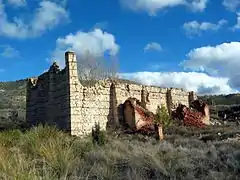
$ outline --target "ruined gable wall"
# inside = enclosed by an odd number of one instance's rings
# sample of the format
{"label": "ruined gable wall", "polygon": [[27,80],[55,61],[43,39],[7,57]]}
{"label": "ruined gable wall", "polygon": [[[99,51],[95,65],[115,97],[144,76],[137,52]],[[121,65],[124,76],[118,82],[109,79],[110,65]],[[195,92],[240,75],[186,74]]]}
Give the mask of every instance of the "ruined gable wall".
{"label": "ruined gable wall", "polygon": [[47,118],[47,109],[46,111],[48,100],[48,94],[49,84],[48,82],[49,78],[49,74],[47,73],[45,73],[43,74],[37,78],[32,78],[28,80],[27,87],[26,107],[26,120],[30,123],[34,125],[40,122],[40,123],[44,123],[44,122]]}
{"label": "ruined gable wall", "polygon": [[66,72],[64,68],[62,71],[56,71],[58,72],[50,71],[46,72],[41,75],[37,78],[29,78],[27,87],[26,110],[26,117],[27,121],[33,125],[40,124],[38,123],[44,124],[48,123],[57,125],[61,129],[69,129],[69,110],[68,97],[69,97],[67,88],[68,84],[68,81],[66,77]]}
{"label": "ruined gable wall", "polygon": [[121,106],[128,97],[133,97],[145,103],[147,109],[155,113],[158,106],[165,105],[170,109],[174,109],[174,104],[179,103],[189,106],[189,99],[194,98],[192,93],[190,97],[190,93],[181,89],[168,88],[164,88],[123,83],[119,82],[113,84],[109,81],[100,81],[92,87],[85,87],[81,85],[78,76],[76,54],[72,52],[65,52],[66,68],[60,71],[52,68],[46,73],[38,77],[37,84],[35,85],[29,81],[27,94],[27,119],[35,124],[38,122],[56,123],[60,128],[70,130],[72,135],[84,136],[90,134],[95,122],[99,122],[101,128],[105,130],[107,128],[107,124],[114,125],[118,125],[120,120],[123,120],[123,113],[121,110]]}

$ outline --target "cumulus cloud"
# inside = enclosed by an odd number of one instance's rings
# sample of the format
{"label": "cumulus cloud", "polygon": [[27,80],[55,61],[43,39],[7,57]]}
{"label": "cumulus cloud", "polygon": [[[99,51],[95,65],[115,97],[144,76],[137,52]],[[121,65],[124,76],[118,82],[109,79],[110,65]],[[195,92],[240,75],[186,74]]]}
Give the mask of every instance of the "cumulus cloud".
{"label": "cumulus cloud", "polygon": [[94,29],[93,31],[87,32],[79,31],[74,34],[69,34],[66,36],[62,38],[58,38],[56,42],[56,48],[53,52],[52,57],[52,59],[57,61],[61,67],[64,67],[64,55],[65,51],[70,50],[74,51],[76,52],[78,56],[83,56],[87,53],[90,53],[90,55],[95,56],[101,56],[105,54],[103,53],[108,53],[113,56],[117,54],[120,48],[118,44],[116,43],[115,36],[109,33],[105,32],[100,29]]}
{"label": "cumulus cloud", "polygon": [[4,5],[2,0],[0,0],[0,35],[9,37],[22,39],[30,37],[34,37],[42,35],[45,32],[52,29],[62,22],[67,22],[69,17],[68,18],[68,13],[64,7],[62,2],[60,3],[59,3],[55,1],[51,1],[43,0],[39,2],[39,6],[35,11],[33,15],[32,21],[25,23],[23,19],[14,16],[13,21],[9,20],[7,13],[5,11],[5,5]]}
{"label": "cumulus cloud", "polygon": [[10,58],[19,57],[20,55],[19,51],[9,45],[2,45],[1,44],[0,49],[2,49],[2,53],[1,51],[0,55],[6,58]]}
{"label": "cumulus cloud", "polygon": [[240,13],[237,13],[237,23],[234,25],[233,30],[235,30],[240,29]]}
{"label": "cumulus cloud", "polygon": [[222,19],[223,20],[219,20],[217,24],[212,23],[208,22],[204,22],[200,23],[196,21],[192,21],[184,23],[183,28],[187,34],[188,35],[192,36],[193,35],[201,35],[202,32],[210,30],[215,31],[223,27],[227,22],[226,20]]}
{"label": "cumulus cloud", "polygon": [[191,0],[193,1],[189,1],[188,6],[192,9],[194,10],[192,11],[203,11],[207,6],[208,0]]}
{"label": "cumulus cloud", "polygon": [[228,78],[226,78],[212,77],[204,73],[192,72],[135,72],[131,73],[122,73],[118,75],[122,78],[123,78],[136,81],[143,84],[148,85],[152,85],[164,87],[174,87],[186,89],[190,91],[194,91],[198,93],[199,95],[208,94],[224,94],[233,93],[237,92],[237,91],[231,88],[228,83]]}
{"label": "cumulus cloud", "polygon": [[43,32],[48,29],[51,29],[60,23],[61,20],[67,20],[68,18],[68,14],[66,10],[61,6],[55,3],[48,1],[44,1],[42,2],[41,2],[39,7],[36,11],[35,17],[34,18],[32,22],[32,30],[35,36],[36,35],[40,34]]}
{"label": "cumulus cloud", "polygon": [[144,49],[145,53],[146,52],[150,50],[161,51],[162,49],[161,45],[155,42],[154,42],[147,44]]}
{"label": "cumulus cloud", "polygon": [[240,88],[240,71],[239,73],[240,66],[239,61],[240,53],[239,48],[240,50],[240,42],[231,42],[227,43],[223,43],[219,45],[215,46],[207,46],[194,49],[190,51],[187,55],[187,59],[183,61],[182,65],[186,68],[193,70],[206,72],[213,76],[215,76],[224,77],[229,79],[229,83],[232,87],[236,88]]}
{"label": "cumulus cloud", "polygon": [[191,10],[196,11],[202,11],[206,8],[208,1],[209,0],[120,0],[121,4],[125,7],[135,11],[144,11],[149,13],[149,15],[156,15],[157,12],[163,9],[177,6],[182,5],[189,7]]}
{"label": "cumulus cloud", "polygon": [[240,86],[240,71],[239,73],[240,66],[239,62],[240,52],[240,42],[228,42],[213,46],[204,46],[199,48],[193,49],[188,53],[186,55],[186,59],[180,64],[185,68],[190,70],[194,72],[143,72],[125,73],[121,73],[119,77],[132,80],[148,85],[153,85],[165,87],[175,87],[182,88],[195,91],[200,95],[207,94],[222,94],[237,93]]}
{"label": "cumulus cloud", "polygon": [[236,11],[238,7],[239,9],[240,5],[240,1],[238,0],[224,0],[222,4],[223,4],[223,6],[227,7],[225,8],[231,11]]}

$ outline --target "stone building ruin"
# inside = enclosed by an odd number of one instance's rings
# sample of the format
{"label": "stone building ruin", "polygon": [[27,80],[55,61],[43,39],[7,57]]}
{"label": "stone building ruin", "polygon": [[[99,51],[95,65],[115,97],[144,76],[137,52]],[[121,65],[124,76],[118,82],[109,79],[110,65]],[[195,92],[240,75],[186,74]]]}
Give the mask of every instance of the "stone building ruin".
{"label": "stone building ruin", "polygon": [[169,112],[176,109],[179,103],[183,104],[189,107],[189,102],[192,102],[196,97],[195,93],[186,91],[182,89],[172,88],[165,88],[124,83],[120,81],[115,84],[108,80],[98,82],[92,87],[84,87],[80,82],[78,77],[77,62],[76,54],[73,52],[65,52],[65,61],[66,67],[61,71],[55,62],[48,70],[49,71],[42,74],[38,77],[29,79],[27,85],[26,112],[26,118],[29,123],[33,125],[41,124],[54,124],[60,129],[68,131],[73,135],[81,136],[85,136],[91,133],[92,128],[97,121],[100,125],[101,129],[106,130],[108,125],[118,126],[123,119],[123,114],[121,111],[121,105],[130,97],[136,98],[144,102],[147,109],[155,113],[158,106],[164,105],[168,108]]}

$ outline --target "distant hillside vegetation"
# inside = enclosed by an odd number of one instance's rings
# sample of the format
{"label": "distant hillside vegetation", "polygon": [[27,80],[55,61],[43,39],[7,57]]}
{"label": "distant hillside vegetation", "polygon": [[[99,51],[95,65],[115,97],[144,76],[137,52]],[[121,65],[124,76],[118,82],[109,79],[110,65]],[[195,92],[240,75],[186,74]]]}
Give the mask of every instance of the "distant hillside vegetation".
{"label": "distant hillside vegetation", "polygon": [[209,96],[209,95],[204,96],[200,96],[198,97],[206,101],[207,102],[209,103],[207,104],[212,104],[212,102],[216,104],[214,105],[235,105],[240,104],[240,94],[231,94],[227,95],[213,95]]}
{"label": "distant hillside vegetation", "polygon": [[17,80],[19,81],[4,82],[0,82],[0,109],[25,109],[26,103],[26,87],[27,81],[25,80]]}
{"label": "distant hillside vegetation", "polygon": [[22,127],[25,123],[26,100],[26,89],[27,81],[25,80],[17,80],[19,81],[4,82],[0,82],[0,130],[16,128]]}

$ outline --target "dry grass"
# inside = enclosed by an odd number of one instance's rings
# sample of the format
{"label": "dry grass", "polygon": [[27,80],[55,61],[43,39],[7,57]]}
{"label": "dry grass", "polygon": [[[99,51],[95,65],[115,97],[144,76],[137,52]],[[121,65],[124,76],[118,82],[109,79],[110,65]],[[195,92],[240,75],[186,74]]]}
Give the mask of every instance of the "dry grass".
{"label": "dry grass", "polygon": [[[240,175],[240,143],[234,142],[213,141],[206,143],[198,139],[199,133],[204,134],[214,134],[221,130],[226,132],[231,131],[231,127],[214,127],[196,131],[195,129],[180,127],[172,127],[167,130],[166,140],[162,142],[158,142],[153,138],[140,135],[125,135],[118,132],[118,135],[108,134],[105,145],[97,146],[92,144],[91,138],[82,139],[70,136],[53,128],[40,126],[23,133],[18,130],[2,132],[0,134],[0,179],[13,180],[11,179],[27,180],[44,179],[48,180],[61,179],[61,180],[68,179],[72,180],[79,179],[118,179],[127,180],[134,179],[138,180],[145,179],[205,179],[203,180],[214,179],[218,180],[225,179],[237,179]],[[237,128],[232,128],[232,132],[237,130]]]}

